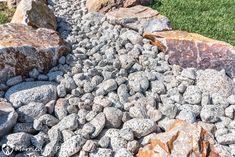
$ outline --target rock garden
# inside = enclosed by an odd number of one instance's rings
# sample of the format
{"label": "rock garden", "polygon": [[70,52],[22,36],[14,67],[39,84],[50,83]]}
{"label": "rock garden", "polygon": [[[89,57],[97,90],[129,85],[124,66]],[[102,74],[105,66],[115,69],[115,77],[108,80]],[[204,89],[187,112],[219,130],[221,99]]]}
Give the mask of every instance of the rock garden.
{"label": "rock garden", "polygon": [[14,14],[10,22],[0,25],[0,157],[231,157],[235,156],[235,47],[227,43],[209,38],[196,33],[174,30],[169,19],[156,10],[150,9],[151,0],[15,0],[8,0],[0,3],[6,3],[8,7],[14,10]]}

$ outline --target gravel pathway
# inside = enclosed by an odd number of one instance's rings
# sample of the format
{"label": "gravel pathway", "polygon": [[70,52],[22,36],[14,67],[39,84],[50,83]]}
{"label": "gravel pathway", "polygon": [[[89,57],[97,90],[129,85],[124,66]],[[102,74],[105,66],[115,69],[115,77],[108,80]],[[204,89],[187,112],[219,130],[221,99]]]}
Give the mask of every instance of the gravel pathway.
{"label": "gravel pathway", "polygon": [[[224,71],[187,69],[182,69],[178,66],[168,64],[166,55],[150,44],[148,40],[142,38],[140,33],[110,23],[105,16],[95,13],[87,13],[85,6],[85,0],[52,0],[48,2],[58,18],[58,30],[62,37],[72,45],[73,53],[60,58],[58,66],[54,67],[47,75],[41,74],[34,69],[25,83],[19,83],[8,90],[4,97],[12,102],[18,114],[18,119],[12,133],[1,139],[1,143],[17,144],[21,146],[21,150],[30,147],[36,147],[40,150],[32,150],[31,154],[38,156],[78,157],[134,157],[139,148],[147,143],[152,136],[165,130],[170,120],[176,118],[185,120],[190,123],[198,122],[212,132],[219,144],[221,151],[235,155],[235,133],[235,126],[234,115],[235,107],[234,82],[225,75]],[[14,155],[18,157],[26,155],[29,151],[24,151]]]}

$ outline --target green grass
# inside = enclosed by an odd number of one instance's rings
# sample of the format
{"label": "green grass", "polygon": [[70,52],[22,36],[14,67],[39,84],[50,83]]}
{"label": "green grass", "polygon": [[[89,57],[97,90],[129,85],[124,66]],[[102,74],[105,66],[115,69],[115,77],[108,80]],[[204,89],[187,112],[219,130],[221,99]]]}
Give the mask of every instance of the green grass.
{"label": "green grass", "polygon": [[10,22],[11,19],[13,15],[15,10],[13,9],[8,9],[6,5],[7,4],[1,3],[0,4],[0,24],[4,24],[5,23]]}
{"label": "green grass", "polygon": [[198,33],[208,37],[227,42],[235,46],[235,0],[158,0],[158,3],[156,0],[151,7],[157,10],[163,15],[167,16],[170,20],[172,24],[174,30],[181,30],[185,31]]}

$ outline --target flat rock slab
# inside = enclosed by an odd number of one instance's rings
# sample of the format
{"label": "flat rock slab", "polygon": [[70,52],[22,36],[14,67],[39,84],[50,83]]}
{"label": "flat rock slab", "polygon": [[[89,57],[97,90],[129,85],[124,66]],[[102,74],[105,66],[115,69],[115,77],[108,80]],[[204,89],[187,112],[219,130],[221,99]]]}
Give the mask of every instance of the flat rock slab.
{"label": "flat rock slab", "polygon": [[133,7],[127,8],[120,8],[116,10],[106,13],[107,17],[112,21],[113,20],[117,23],[118,23],[126,27],[133,29],[144,29],[144,31],[151,32],[167,30],[172,30],[169,19],[167,17],[160,15],[161,14],[157,11],[145,6],[138,5]]}
{"label": "flat rock slab", "polygon": [[24,82],[16,85],[12,87],[6,92],[5,97],[8,100],[12,103],[14,107],[19,107],[23,105],[28,104],[31,102],[37,102],[45,104],[51,100],[56,100],[57,96],[56,88],[56,84],[51,82],[41,81],[37,81],[33,82]]}
{"label": "flat rock slab", "polygon": [[45,3],[45,1],[41,0],[21,0],[19,4],[11,21],[11,23],[18,23],[25,24],[31,26],[35,28],[46,28],[56,30],[57,26],[56,18],[53,12]]}
{"label": "flat rock slab", "polygon": [[169,64],[176,64],[182,66],[183,68],[192,67],[200,69],[207,69],[207,68],[219,70],[225,69],[226,73],[233,78],[235,77],[235,47],[229,44],[224,42],[211,39],[198,34],[185,32],[181,31],[164,31],[166,32],[145,33],[143,37],[150,39],[152,42],[152,44],[158,46],[163,52],[167,52],[169,55]]}
{"label": "flat rock slab", "polygon": [[52,66],[56,65],[58,58],[68,53],[70,49],[59,36],[57,32],[49,29],[41,28],[35,30],[31,27],[20,24],[16,24],[10,23],[11,24],[0,25],[0,82],[4,82],[11,77],[19,75],[26,76],[30,70],[31,71],[34,67],[41,71],[48,71]]}
{"label": "flat rock slab", "polygon": [[18,117],[18,115],[10,103],[4,102],[0,102],[0,137],[4,136],[4,135],[8,134],[15,125]]}

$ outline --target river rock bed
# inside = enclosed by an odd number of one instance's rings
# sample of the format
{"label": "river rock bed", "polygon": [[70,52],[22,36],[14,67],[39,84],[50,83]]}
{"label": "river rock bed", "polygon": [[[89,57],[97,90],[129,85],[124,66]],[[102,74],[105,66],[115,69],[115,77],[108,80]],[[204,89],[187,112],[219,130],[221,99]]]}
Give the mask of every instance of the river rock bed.
{"label": "river rock bed", "polygon": [[[0,110],[0,116],[5,118],[0,120],[0,145],[7,144],[17,146],[18,150],[11,155],[18,157],[30,155],[50,157],[56,156],[61,157],[135,157],[140,148],[147,144],[152,137],[167,130],[170,121],[174,119],[180,119],[188,122],[198,124],[211,133],[216,141],[216,148],[221,156],[230,157],[235,155],[235,123],[234,119],[235,105],[235,81],[227,76],[224,70],[218,71],[210,69],[202,70],[191,68],[184,69],[176,65],[169,65],[167,55],[151,45],[149,40],[142,38],[142,31],[138,32],[121,26],[109,20],[102,14],[88,12],[85,6],[86,0],[52,0],[47,3],[57,17],[57,29],[61,37],[72,46],[72,52],[66,56],[60,57],[58,65],[54,67],[46,75],[34,68],[29,74],[30,78],[22,79],[21,75],[9,79],[6,84],[0,84],[2,105],[9,106],[9,101],[15,109]],[[2,128],[15,125],[10,132],[5,132]],[[11,114],[11,119],[6,118],[6,114]],[[5,156],[0,150],[0,157]],[[16,122],[16,112],[18,117]],[[33,148],[29,151],[25,149]]]}

